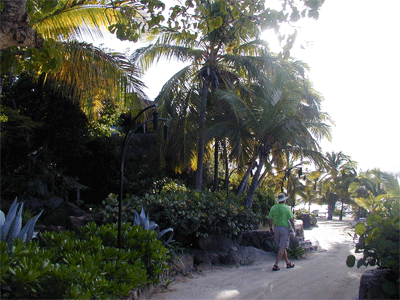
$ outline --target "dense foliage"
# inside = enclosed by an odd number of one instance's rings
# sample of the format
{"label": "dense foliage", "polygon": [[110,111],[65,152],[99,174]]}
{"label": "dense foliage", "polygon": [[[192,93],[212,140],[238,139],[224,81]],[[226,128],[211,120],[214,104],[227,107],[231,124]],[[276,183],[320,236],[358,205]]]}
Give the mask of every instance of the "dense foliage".
{"label": "dense foliage", "polygon": [[[355,252],[364,254],[357,262],[357,267],[366,266],[375,266],[391,270],[393,275],[390,279],[385,281],[383,285],[384,291],[390,295],[395,295],[399,293],[400,251],[400,186],[395,176],[374,170],[366,173],[372,175],[367,182],[365,176],[362,176],[363,184],[359,182],[354,185],[358,188],[353,191],[359,195],[359,204],[370,211],[365,223],[360,221],[355,227],[355,236],[359,238],[356,247]],[[356,257],[350,254],[347,259],[347,265],[352,268],[356,263]],[[380,190],[375,190],[375,194],[372,192],[376,186]]]}
{"label": "dense foliage", "polygon": [[[174,181],[170,181],[159,190],[148,193],[142,197],[133,196],[124,200],[122,215],[122,221],[134,222],[135,212],[144,207],[151,220],[153,220],[162,228],[174,228],[174,239],[185,246],[196,246],[197,237],[204,237],[214,234],[221,234],[232,237],[243,231],[251,229],[262,221],[261,213],[256,213],[249,209],[245,209],[242,205],[242,197],[227,196],[226,193],[218,193],[204,192],[200,193]],[[106,223],[117,222],[118,208],[118,201],[116,195],[110,195],[103,203],[103,208],[95,214],[96,221],[100,223]],[[266,203],[259,200],[259,208],[267,210],[268,205],[268,199],[265,199]]]}
{"label": "dense foliage", "polygon": [[83,299],[96,298],[119,299],[128,295],[130,290],[144,286],[147,282],[158,282],[158,276],[165,271],[168,257],[168,251],[156,237],[156,232],[144,230],[138,226],[123,225],[123,244],[121,249],[115,248],[116,243],[117,229],[116,225],[110,225],[98,227],[92,223],[87,226],[78,234],[68,231],[61,233],[48,232],[40,234],[40,241],[34,241],[24,244],[18,241],[13,248],[9,256],[6,250],[8,245],[1,241],[1,299],[8,299]]}

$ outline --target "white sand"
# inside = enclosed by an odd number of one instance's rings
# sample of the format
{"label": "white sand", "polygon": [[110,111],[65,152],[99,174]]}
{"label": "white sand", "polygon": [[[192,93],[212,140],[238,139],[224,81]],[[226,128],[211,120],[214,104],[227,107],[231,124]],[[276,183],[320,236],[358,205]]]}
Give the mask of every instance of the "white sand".
{"label": "white sand", "polygon": [[292,269],[286,269],[284,262],[279,263],[281,270],[276,272],[271,271],[274,261],[273,254],[267,261],[257,262],[249,266],[231,267],[215,267],[198,273],[194,273],[190,276],[179,276],[166,288],[162,288],[150,297],[151,300],[184,299],[192,300],[205,299],[227,300],[236,299],[358,299],[358,293],[360,277],[366,268],[348,268],[345,263],[348,254],[354,254],[355,243],[348,233],[352,233],[349,227],[350,219],[343,221],[318,220],[318,226],[310,230],[305,230],[305,238],[311,240],[320,245],[320,251],[309,253],[306,259],[293,261],[296,266]]}

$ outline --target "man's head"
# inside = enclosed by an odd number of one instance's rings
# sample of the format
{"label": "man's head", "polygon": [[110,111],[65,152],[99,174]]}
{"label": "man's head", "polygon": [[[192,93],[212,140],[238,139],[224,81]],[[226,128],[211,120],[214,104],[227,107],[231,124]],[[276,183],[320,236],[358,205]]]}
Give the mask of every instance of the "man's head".
{"label": "man's head", "polygon": [[276,199],[276,202],[281,203],[287,202],[285,201],[289,198],[283,193],[280,193]]}

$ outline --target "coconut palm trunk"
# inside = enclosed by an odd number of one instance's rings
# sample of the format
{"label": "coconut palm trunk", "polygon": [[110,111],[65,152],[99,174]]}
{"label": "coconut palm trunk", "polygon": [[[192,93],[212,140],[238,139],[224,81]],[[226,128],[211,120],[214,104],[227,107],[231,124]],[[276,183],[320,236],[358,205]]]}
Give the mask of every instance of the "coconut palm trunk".
{"label": "coconut palm trunk", "polygon": [[248,167],[248,168],[238,187],[236,191],[236,195],[239,195],[243,193],[248,183],[251,173],[255,166],[252,162]]}
{"label": "coconut palm trunk", "polygon": [[219,142],[217,138],[215,139],[214,154],[214,182],[213,191],[217,191],[218,189],[218,171],[219,167],[218,163],[219,149]]}
{"label": "coconut palm trunk", "polygon": [[267,156],[266,152],[262,151],[260,151],[259,160],[258,165],[257,163],[256,171],[253,177],[247,196],[245,206],[248,208],[252,207],[252,205],[256,189],[257,189],[260,176],[265,160]]}
{"label": "coconut palm trunk", "polygon": [[205,140],[204,135],[206,115],[206,111],[207,99],[209,91],[210,83],[210,77],[206,75],[204,78],[203,84],[201,92],[201,101],[199,119],[199,123],[198,146],[198,155],[197,166],[196,177],[195,188],[198,192],[202,190],[203,178],[203,171],[205,148]]}

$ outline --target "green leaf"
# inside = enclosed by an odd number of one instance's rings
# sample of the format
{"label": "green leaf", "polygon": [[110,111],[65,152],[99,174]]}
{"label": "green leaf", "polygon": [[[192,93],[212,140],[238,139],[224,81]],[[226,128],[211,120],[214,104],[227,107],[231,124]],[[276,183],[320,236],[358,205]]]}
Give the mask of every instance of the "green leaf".
{"label": "green leaf", "polygon": [[366,266],[365,261],[364,259],[360,259],[357,263],[357,268],[359,268],[364,265]]}
{"label": "green leaf", "polygon": [[362,235],[364,234],[366,230],[366,225],[365,227],[364,223],[358,223],[355,227],[355,233],[358,235]]}
{"label": "green leaf", "polygon": [[346,265],[351,268],[354,267],[356,260],[355,256],[353,255],[348,255],[347,259],[346,260]]}
{"label": "green leaf", "polygon": [[390,281],[385,280],[382,285],[382,288],[385,293],[391,296],[394,295],[398,294],[398,286],[396,286],[396,284]]}
{"label": "green leaf", "polygon": [[367,225],[372,226],[374,222],[374,216],[373,214],[369,214],[367,218]]}

